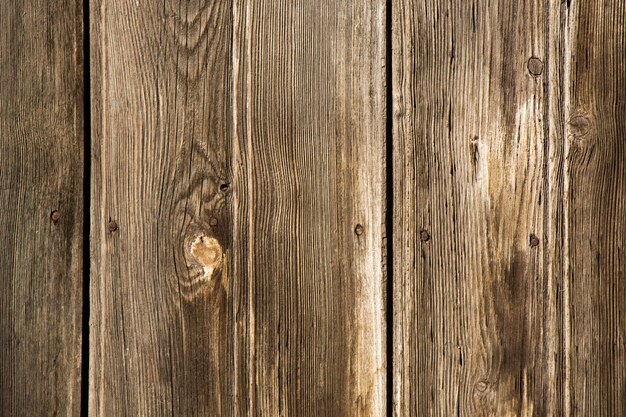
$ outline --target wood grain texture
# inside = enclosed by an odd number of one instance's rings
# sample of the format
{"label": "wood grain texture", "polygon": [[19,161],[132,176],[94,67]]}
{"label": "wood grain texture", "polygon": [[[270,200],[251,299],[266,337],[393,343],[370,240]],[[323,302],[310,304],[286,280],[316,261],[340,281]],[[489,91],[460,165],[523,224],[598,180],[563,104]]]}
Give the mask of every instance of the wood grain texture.
{"label": "wood grain texture", "polygon": [[83,206],[83,66],[82,1],[63,0],[52,3],[40,0],[0,2],[0,248],[2,252],[0,256],[0,416],[78,416],[80,411]]}
{"label": "wood grain texture", "polygon": [[626,140],[626,3],[618,1],[602,0],[593,2],[572,1],[564,12],[566,50],[565,81],[565,146],[566,262],[565,266],[566,280],[565,295],[568,305],[565,322],[567,358],[566,365],[566,416],[626,416]]}
{"label": "wood grain texture", "polygon": [[551,81],[558,79],[559,73],[549,71],[551,45],[558,44],[558,33],[551,32],[549,20],[558,17],[559,10],[547,9],[548,3],[536,0],[447,2],[438,0],[393,0],[393,44],[394,264],[394,416],[531,416],[560,415],[561,310],[558,305],[559,265],[559,242],[546,241],[559,232],[547,225],[553,215],[563,215],[557,204],[559,188],[546,181],[548,175],[558,178],[558,152],[548,146],[553,135],[549,127],[558,124],[559,112],[553,113],[547,95]]}
{"label": "wood grain texture", "polygon": [[292,1],[169,1],[161,3],[117,0],[91,0],[93,125],[91,338],[89,415],[211,416],[248,415],[297,416],[384,415],[386,399],[384,257],[385,9],[383,0],[357,3]]}

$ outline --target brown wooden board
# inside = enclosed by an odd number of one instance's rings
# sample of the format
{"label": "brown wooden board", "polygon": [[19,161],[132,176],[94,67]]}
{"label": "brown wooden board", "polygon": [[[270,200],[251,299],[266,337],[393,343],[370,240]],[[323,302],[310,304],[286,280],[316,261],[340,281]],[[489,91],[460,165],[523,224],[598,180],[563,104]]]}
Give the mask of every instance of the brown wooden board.
{"label": "brown wooden board", "polygon": [[46,1],[40,0],[0,1],[0,252],[0,404],[0,416],[78,416],[80,411],[83,209],[83,49],[82,2],[74,0]]}
{"label": "brown wooden board", "polygon": [[[90,0],[89,9],[90,49],[84,49],[82,2],[29,0],[0,3],[0,322],[0,416],[413,416],[626,416],[626,254],[626,143],[626,6],[617,0],[510,1],[373,0],[368,2],[259,0],[187,1]],[[90,317],[89,364],[81,387],[81,321]],[[83,263],[91,264],[89,310],[83,311]],[[91,154],[90,184],[84,187],[84,150]],[[84,230],[84,203],[89,203],[91,224]],[[90,92],[84,97],[85,74],[91,73]],[[83,55],[90,50],[90,71],[84,71]],[[90,259],[82,257],[88,231]],[[91,121],[91,137],[84,138],[84,123]]]}
{"label": "brown wooden board", "polygon": [[236,1],[159,1],[91,0],[92,96],[93,121],[91,334],[89,415],[194,416],[267,415],[302,416],[385,415],[386,399],[384,242],[385,96],[385,2]]}
{"label": "brown wooden board", "polygon": [[575,1],[564,11],[565,51],[567,61],[564,67],[565,100],[565,170],[566,254],[565,263],[566,285],[563,289],[567,304],[565,322],[565,349],[567,356],[565,367],[566,389],[565,416],[626,416],[626,27],[626,4],[621,1],[604,0],[592,2]]}
{"label": "brown wooden board", "polygon": [[519,415],[614,416],[626,414],[625,267],[626,212],[625,79],[626,6],[611,0],[597,2],[475,1],[457,4],[420,0],[396,0],[393,4],[394,247],[394,415]]}
{"label": "brown wooden board", "polygon": [[393,414],[397,416],[530,416],[561,415],[561,312],[557,298],[559,279],[558,243],[547,238],[557,234],[551,222],[554,216],[563,215],[554,201],[562,200],[562,188],[552,187],[559,154],[550,159],[551,126],[560,123],[549,104],[548,88],[559,76],[550,72],[550,52],[560,40],[551,32],[553,15],[560,13],[558,7],[539,0],[445,2],[438,0],[394,0],[392,21],[394,197],[393,240],[394,263],[393,322],[394,375]]}

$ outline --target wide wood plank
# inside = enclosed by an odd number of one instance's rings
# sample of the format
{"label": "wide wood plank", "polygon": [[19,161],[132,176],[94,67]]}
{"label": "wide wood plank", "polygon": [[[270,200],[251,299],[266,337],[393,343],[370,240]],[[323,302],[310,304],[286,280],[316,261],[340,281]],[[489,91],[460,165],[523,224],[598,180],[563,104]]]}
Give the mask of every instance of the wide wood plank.
{"label": "wide wood plank", "polygon": [[320,4],[307,1],[171,1],[160,3],[117,0],[91,0],[93,121],[92,308],[89,415],[212,416],[284,415],[293,416],[384,415],[386,404],[384,241],[385,68],[384,1],[348,3],[334,0]]}
{"label": "wide wood plank", "polygon": [[40,0],[0,1],[0,251],[0,402],[0,416],[78,416],[80,412],[83,208],[83,56],[82,1],[62,0],[51,2]]}
{"label": "wide wood plank", "polygon": [[560,415],[560,393],[557,367],[560,362],[560,309],[556,307],[559,273],[556,242],[546,240],[556,234],[547,221],[561,211],[552,204],[560,190],[546,181],[548,173],[559,173],[549,161],[551,126],[559,123],[547,100],[548,85],[559,73],[548,72],[553,35],[547,21],[558,13],[540,0],[447,2],[439,0],[393,0],[393,45],[394,263],[394,393],[394,416],[531,416]]}
{"label": "wide wood plank", "polygon": [[567,303],[565,323],[566,377],[566,416],[626,416],[626,48],[626,5],[623,1],[601,0],[592,2],[572,1],[564,12],[565,50],[564,82],[566,88],[565,103],[565,168],[566,252],[564,297]]}

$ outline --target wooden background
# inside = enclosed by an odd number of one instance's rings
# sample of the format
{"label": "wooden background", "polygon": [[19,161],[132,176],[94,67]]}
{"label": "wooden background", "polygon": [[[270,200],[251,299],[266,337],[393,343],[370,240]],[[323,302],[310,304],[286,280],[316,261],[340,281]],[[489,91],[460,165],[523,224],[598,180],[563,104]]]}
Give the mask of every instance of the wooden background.
{"label": "wooden background", "polygon": [[621,0],[474,0],[458,2],[438,0],[167,0],[160,2],[141,0],[8,0],[0,4],[0,416],[626,416],[626,4]]}

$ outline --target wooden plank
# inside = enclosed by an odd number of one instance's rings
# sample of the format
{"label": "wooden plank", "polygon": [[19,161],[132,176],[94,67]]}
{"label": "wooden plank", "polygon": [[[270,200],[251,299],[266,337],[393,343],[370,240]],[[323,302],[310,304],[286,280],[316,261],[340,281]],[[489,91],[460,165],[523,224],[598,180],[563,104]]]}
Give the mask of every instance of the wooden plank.
{"label": "wooden plank", "polygon": [[299,0],[295,1],[237,3],[237,11],[248,34],[234,55],[241,56],[236,92],[238,154],[235,161],[236,233],[247,252],[236,259],[234,277],[247,275],[249,311],[250,414],[255,415],[376,416],[385,414],[385,358],[383,270],[385,95],[385,9],[383,1],[359,2],[330,1],[322,3]]}
{"label": "wooden plank", "polygon": [[92,117],[93,123],[91,333],[89,415],[105,416],[225,415],[236,378],[231,357],[235,325],[229,289],[234,282],[224,261],[232,254],[230,227],[230,201],[219,185],[229,182],[230,89],[231,7],[229,2],[170,1],[164,2],[92,1],[90,9],[91,29]]}
{"label": "wooden plank", "polygon": [[558,207],[545,203],[554,201],[559,190],[546,181],[546,175],[557,171],[548,160],[550,127],[558,122],[546,97],[550,80],[559,75],[548,71],[553,32],[548,32],[555,11],[546,9],[547,3],[540,0],[447,2],[439,0],[393,0],[393,82],[394,270],[394,416],[511,416],[560,415],[560,389],[556,366],[560,363],[560,311],[556,303],[559,267],[556,255],[558,241],[546,245],[546,239],[557,232],[550,225],[551,215],[560,213]]}
{"label": "wooden plank", "polygon": [[566,48],[565,82],[567,94],[565,98],[565,147],[566,261],[565,265],[566,283],[564,296],[567,301],[565,324],[566,372],[566,416],[609,416],[626,415],[626,201],[626,143],[624,133],[626,129],[626,5],[619,1],[601,0],[593,2],[567,1],[569,7],[565,10]]}
{"label": "wooden plank", "polygon": [[384,257],[385,9],[383,0],[362,3],[291,1],[172,1],[160,3],[117,0],[91,0],[93,121],[92,311],[89,415],[212,416],[247,415],[324,416],[385,414],[386,401]]}
{"label": "wooden plank", "polygon": [[46,1],[40,0],[0,2],[0,184],[0,373],[0,416],[78,416],[80,412],[83,207],[83,65],[82,2],[75,0]]}

